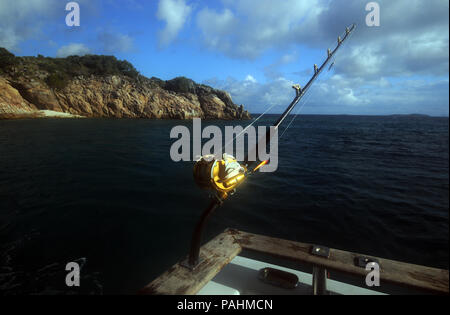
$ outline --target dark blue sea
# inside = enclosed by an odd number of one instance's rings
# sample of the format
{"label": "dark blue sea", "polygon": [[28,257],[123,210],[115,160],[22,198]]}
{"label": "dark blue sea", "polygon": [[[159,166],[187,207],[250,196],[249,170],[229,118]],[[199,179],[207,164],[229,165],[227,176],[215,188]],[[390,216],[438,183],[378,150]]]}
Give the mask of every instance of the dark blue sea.
{"label": "dark blue sea", "polygon": [[[192,127],[191,121],[79,119],[0,120],[0,294],[107,294],[120,293],[133,294],[187,254],[193,228],[199,216],[208,203],[207,194],[196,187],[192,179],[192,162],[174,163],[168,154],[173,141],[169,137],[171,128],[180,124]],[[256,173],[213,216],[205,233],[205,240],[210,239],[228,227],[298,241],[317,244],[417,264],[448,269],[449,247],[449,119],[419,116],[299,116],[279,143],[279,167],[277,173]],[[82,264],[81,288],[75,289],[65,287],[65,265],[72,260]],[[203,125],[247,124],[247,121],[202,121]],[[265,116],[261,122],[270,126],[276,116]]]}

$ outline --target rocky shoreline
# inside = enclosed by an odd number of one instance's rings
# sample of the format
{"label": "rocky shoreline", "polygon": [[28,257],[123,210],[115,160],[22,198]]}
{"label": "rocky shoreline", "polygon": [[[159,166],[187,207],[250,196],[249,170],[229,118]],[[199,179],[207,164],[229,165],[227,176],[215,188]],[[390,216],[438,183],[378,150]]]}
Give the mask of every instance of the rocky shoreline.
{"label": "rocky shoreline", "polygon": [[[211,119],[251,119],[250,114],[241,106],[234,104],[229,93],[198,83],[186,78],[181,77],[166,81],[155,78],[147,78],[138,74],[130,64],[125,62],[127,69],[123,70],[123,62],[109,56],[95,56],[59,58],[31,57],[16,57],[0,47],[0,119],[49,117],[41,112],[46,110],[65,114],[52,116],[77,117],[175,119],[190,119],[194,118]],[[98,70],[99,64],[108,63],[108,67]],[[66,70],[73,66],[77,71]]]}

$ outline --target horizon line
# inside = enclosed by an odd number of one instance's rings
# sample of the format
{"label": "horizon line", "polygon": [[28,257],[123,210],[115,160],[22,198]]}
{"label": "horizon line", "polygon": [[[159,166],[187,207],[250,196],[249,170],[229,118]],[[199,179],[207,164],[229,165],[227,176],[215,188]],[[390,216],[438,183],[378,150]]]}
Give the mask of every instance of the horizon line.
{"label": "horizon line", "polygon": [[[439,115],[421,114],[417,113],[407,114],[303,114],[297,113],[299,114],[292,114],[292,113],[287,116],[341,116],[379,116],[383,117],[394,116],[421,116],[435,118],[449,118],[449,115]],[[267,113],[263,115],[279,115],[283,113],[281,113]],[[263,113],[249,113],[252,115],[260,115]]]}

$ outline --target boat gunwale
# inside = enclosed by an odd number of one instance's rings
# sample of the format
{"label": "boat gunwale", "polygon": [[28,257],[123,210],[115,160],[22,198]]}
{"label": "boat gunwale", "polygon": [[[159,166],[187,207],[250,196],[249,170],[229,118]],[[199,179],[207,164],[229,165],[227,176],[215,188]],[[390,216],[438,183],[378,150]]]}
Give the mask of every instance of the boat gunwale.
{"label": "boat gunwale", "polygon": [[[141,290],[139,294],[178,295],[194,295],[240,253],[244,250],[254,251],[272,256],[290,260],[296,262],[310,265],[365,278],[368,272],[366,269],[355,265],[355,259],[362,256],[367,257],[366,255],[330,248],[328,257],[323,257],[312,254],[311,249],[316,245],[249,233],[233,229],[226,230],[201,247],[200,256],[202,260],[198,266],[193,270],[185,267],[182,262],[176,264]],[[380,263],[380,281],[405,287],[413,288],[436,294],[449,294],[449,271],[435,268],[416,265],[377,257],[369,256]]]}

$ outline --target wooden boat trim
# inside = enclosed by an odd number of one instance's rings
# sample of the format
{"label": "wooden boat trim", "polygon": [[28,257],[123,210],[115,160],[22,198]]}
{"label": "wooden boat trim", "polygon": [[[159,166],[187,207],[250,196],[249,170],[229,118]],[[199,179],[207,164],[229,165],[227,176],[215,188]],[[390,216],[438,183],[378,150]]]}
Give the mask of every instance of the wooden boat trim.
{"label": "wooden boat trim", "polygon": [[[300,262],[322,267],[326,269],[345,273],[365,278],[368,272],[365,268],[357,267],[354,262],[356,257],[366,255],[334,249],[330,249],[329,259],[311,254],[312,244],[290,241],[259,235],[233,230],[228,230],[228,233],[232,233],[243,249],[251,250]],[[449,293],[449,271],[445,270],[411,264],[380,258],[371,256],[379,261],[380,267],[380,283],[386,282],[422,290],[432,291],[438,293]]]}
{"label": "wooden boat trim", "polygon": [[[328,258],[317,256],[311,254],[312,244],[302,243],[254,234],[231,229],[227,229],[201,248],[200,264],[192,271],[179,263],[175,265],[140,291],[140,294],[186,295],[195,294],[219,273],[222,268],[226,265],[243,250],[250,250],[323,268],[365,278],[368,272],[363,268],[356,266],[354,262],[356,257],[365,255],[334,249],[330,249],[330,254]],[[449,271],[445,270],[400,262],[376,257],[371,257],[378,260],[380,264],[380,283],[390,283],[421,290],[426,290],[436,293],[449,294]]]}
{"label": "wooden boat trim", "polygon": [[220,234],[201,248],[199,265],[193,270],[183,266],[182,262],[176,264],[163,274],[152,282],[139,292],[141,294],[171,295],[191,295],[195,294],[213,278],[219,273],[222,268],[226,265],[236,256],[241,252],[242,248],[236,241],[231,233],[226,231]]}

